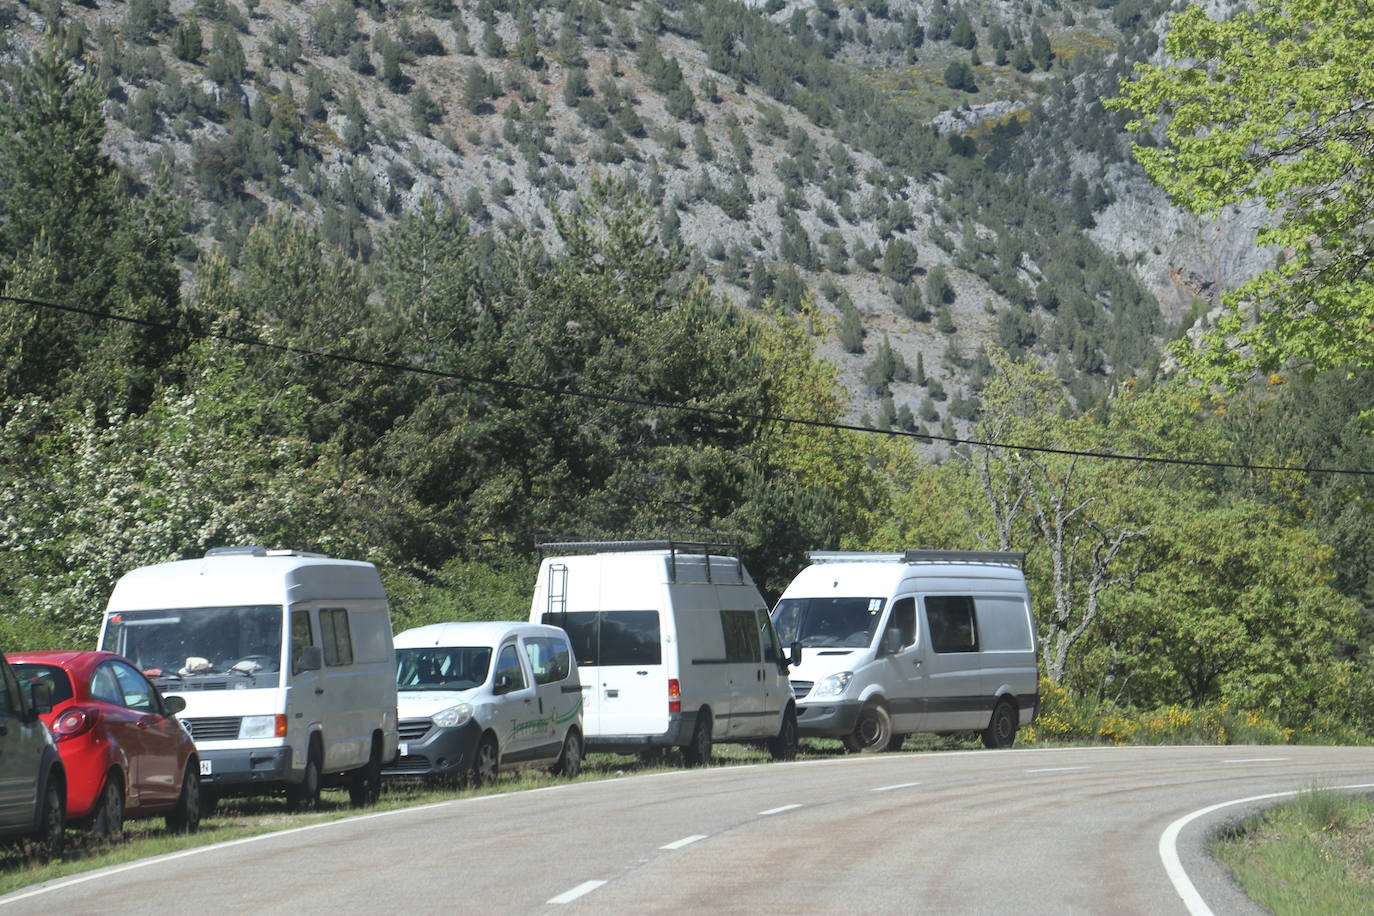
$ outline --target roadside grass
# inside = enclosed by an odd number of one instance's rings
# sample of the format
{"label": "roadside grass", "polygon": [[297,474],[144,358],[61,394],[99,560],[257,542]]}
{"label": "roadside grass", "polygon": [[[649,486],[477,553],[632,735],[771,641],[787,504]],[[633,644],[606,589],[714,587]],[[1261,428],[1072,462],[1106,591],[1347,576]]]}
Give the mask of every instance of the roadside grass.
{"label": "roadside grass", "polygon": [[1369,914],[1374,896],[1374,796],[1348,796],[1330,788],[1316,786],[1299,794],[1294,800],[1245,819],[1239,828],[1215,839],[1212,846],[1213,856],[1230,868],[1249,897],[1278,916],[1290,914]]}

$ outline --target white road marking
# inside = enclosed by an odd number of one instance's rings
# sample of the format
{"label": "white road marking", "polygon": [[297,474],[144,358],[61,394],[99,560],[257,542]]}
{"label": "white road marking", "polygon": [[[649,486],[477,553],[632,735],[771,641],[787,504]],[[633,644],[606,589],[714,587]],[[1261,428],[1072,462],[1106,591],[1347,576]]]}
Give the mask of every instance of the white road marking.
{"label": "white road marking", "polygon": [[879,787],[870,790],[876,792],[880,792],[918,786],[922,784],[918,782],[910,782]]}
{"label": "white road marking", "polygon": [[1266,757],[1264,758],[1240,758],[1226,759],[1221,762],[1231,764],[1269,762],[1279,762],[1291,759],[1287,757]]}
{"label": "white road marking", "polygon": [[[1183,902],[1193,916],[1214,916],[1212,909],[1207,905],[1185,871],[1178,853],[1177,840],[1183,828],[1196,819],[1226,807],[1298,795],[1297,790],[1253,796],[1219,803],[1192,812],[1171,823],[1160,837],[1158,851],[1167,874]],[[1332,787],[1341,790],[1353,790],[1374,788],[1374,784],[1358,784]]]}
{"label": "white road marking", "polygon": [[1059,772],[1082,770],[1091,768],[1087,766],[1069,766],[1067,767],[1039,768],[1023,770],[1028,774],[1036,773]]}
{"label": "white road marking", "polygon": [[607,883],[603,880],[589,880],[567,891],[548,900],[546,904],[565,904],[573,901]]}
{"label": "white road marking", "polygon": [[758,812],[758,816],[766,816],[780,813],[801,807],[801,804],[790,804]]}
{"label": "white road marking", "polygon": [[660,847],[661,849],[670,850],[676,850],[706,838],[706,835],[691,835]]}

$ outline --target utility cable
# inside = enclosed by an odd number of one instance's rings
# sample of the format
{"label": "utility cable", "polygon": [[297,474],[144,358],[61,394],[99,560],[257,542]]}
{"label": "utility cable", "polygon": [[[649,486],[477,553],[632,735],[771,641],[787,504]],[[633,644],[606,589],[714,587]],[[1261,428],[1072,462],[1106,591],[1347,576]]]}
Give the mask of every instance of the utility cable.
{"label": "utility cable", "polygon": [[883,429],[861,425],[767,414],[759,414],[683,404],[478,376],[270,342],[256,338],[212,331],[201,332],[160,321],[22,297],[0,295],[0,300],[190,336],[383,370],[412,373],[435,378],[504,389],[632,406],[668,410],[727,419],[779,424],[898,437],[991,449],[1154,464],[1217,469],[1374,477],[1374,470],[1237,463],[1005,443],[904,430]]}

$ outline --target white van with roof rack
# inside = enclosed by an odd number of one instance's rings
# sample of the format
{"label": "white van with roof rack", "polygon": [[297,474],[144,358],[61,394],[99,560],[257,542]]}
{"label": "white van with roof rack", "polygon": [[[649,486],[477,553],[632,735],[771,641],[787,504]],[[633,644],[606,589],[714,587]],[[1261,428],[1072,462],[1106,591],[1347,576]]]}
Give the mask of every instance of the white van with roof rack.
{"label": "white van with roof rack", "polygon": [[1010,747],[1019,727],[1032,723],[1038,709],[1037,634],[1022,564],[1024,553],[975,551],[909,550],[902,553],[810,552],[811,563],[787,587],[771,614],[780,639],[804,646],[807,658],[792,673],[801,735],[840,738],[850,750],[873,752],[898,748],[907,733],[979,731],[987,747]]}
{"label": "white van with roof rack", "polygon": [[388,602],[376,567],[370,563],[330,558],[321,554],[256,547],[212,548],[203,558],[164,563],[132,570],[117,581],[105,614],[98,648],[130,658],[165,694],[183,697],[187,706],[180,717],[198,746],[204,800],[211,806],[219,795],[262,794],[284,789],[291,808],[314,806],[322,784],[346,784],[354,804],[368,804],[378,796],[382,766],[395,758],[398,746],[394,657]]}
{"label": "white van with roof rack", "polygon": [[775,759],[791,758],[797,748],[796,711],[788,676],[788,661],[774,632],[765,603],[733,545],[695,541],[564,542],[540,544],[541,559],[529,620],[562,628],[570,636],[585,694],[584,717],[586,744],[590,751],[652,754],[668,747],[681,747],[688,766],[708,763],[715,742],[755,742],[766,744]]}

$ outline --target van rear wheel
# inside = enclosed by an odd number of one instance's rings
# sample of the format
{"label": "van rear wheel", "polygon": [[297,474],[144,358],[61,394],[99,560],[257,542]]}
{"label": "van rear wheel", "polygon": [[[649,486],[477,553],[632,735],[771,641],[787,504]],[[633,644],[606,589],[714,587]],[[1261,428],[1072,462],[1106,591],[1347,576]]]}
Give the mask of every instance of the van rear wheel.
{"label": "van rear wheel", "polygon": [[353,807],[364,807],[374,805],[380,797],[381,781],[381,736],[374,736],[368,763],[351,774],[348,786],[350,802]]}
{"label": "van rear wheel", "polygon": [[1018,726],[1017,710],[1011,701],[1004,698],[995,705],[989,724],[982,734],[982,740],[985,747],[992,749],[1009,748],[1013,744]]}
{"label": "van rear wheel", "polygon": [[560,757],[552,769],[553,774],[559,776],[570,779],[575,778],[581,771],[583,755],[582,743],[580,735],[576,729],[569,729],[565,739]]}
{"label": "van rear wheel", "polygon": [[870,753],[879,753],[887,750],[892,737],[892,729],[890,716],[884,707],[875,703],[863,707],[851,733],[843,739],[846,748],[853,752]]}
{"label": "van rear wheel", "polygon": [[682,749],[684,764],[689,767],[705,766],[710,763],[712,751],[712,722],[710,712],[706,709],[697,719],[691,742]]}

